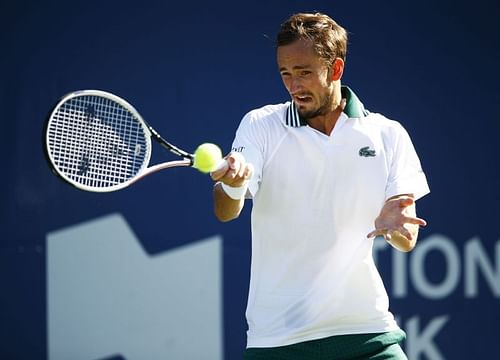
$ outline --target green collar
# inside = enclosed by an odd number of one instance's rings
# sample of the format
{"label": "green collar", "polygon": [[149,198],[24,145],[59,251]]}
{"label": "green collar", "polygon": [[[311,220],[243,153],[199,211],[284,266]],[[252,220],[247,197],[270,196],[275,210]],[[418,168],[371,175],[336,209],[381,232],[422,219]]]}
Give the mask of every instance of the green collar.
{"label": "green collar", "polygon": [[[364,108],[364,106],[354,92],[347,86],[341,86],[342,97],[346,98],[347,102],[343,112],[350,118],[361,118],[367,116],[370,112]],[[292,101],[288,107],[285,120],[287,125],[293,127],[298,127],[302,126],[307,125],[307,121],[301,117],[293,101]]]}
{"label": "green collar", "polygon": [[341,86],[342,98],[346,98],[347,102],[343,112],[350,118],[361,118],[367,116],[369,113],[369,111],[365,109],[363,104],[352,90],[347,86]]}

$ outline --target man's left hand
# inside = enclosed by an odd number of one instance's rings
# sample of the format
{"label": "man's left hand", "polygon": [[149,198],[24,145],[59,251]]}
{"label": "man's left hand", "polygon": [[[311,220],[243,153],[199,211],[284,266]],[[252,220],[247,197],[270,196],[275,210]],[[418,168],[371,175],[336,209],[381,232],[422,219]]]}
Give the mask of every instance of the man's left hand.
{"label": "man's left hand", "polygon": [[427,226],[426,220],[416,217],[416,211],[415,202],[412,195],[398,195],[387,200],[375,222],[375,230],[371,231],[367,236],[369,238],[377,236],[382,236],[392,245],[398,249],[406,252],[412,250],[416,243],[419,226]]}

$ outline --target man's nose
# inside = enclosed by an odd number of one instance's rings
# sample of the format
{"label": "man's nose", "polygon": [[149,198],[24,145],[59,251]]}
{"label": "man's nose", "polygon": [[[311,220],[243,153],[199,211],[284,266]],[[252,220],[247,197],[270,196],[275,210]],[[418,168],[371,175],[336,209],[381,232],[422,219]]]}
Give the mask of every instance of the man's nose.
{"label": "man's nose", "polygon": [[301,80],[297,77],[292,77],[290,83],[289,92],[292,94],[294,94],[301,90],[302,86]]}

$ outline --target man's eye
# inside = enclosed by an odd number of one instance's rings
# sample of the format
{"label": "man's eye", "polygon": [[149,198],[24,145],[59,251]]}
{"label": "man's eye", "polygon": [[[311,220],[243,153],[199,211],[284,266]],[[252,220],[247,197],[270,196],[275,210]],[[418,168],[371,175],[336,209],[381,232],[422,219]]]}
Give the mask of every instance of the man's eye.
{"label": "man's eye", "polygon": [[301,72],[301,76],[306,76],[312,73],[310,72],[312,71],[310,71],[305,70]]}

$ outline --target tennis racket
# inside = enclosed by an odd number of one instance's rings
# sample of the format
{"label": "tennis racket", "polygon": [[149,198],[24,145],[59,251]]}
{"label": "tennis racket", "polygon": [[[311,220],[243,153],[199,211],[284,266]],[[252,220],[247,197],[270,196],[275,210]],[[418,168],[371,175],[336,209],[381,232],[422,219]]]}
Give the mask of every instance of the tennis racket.
{"label": "tennis racket", "polygon": [[[195,155],[181,149],[168,142],[144,120],[135,108],[126,101],[116,95],[98,90],[81,90],[66,95],[59,101],[50,114],[46,126],[45,140],[46,154],[52,169],[59,177],[79,189],[94,192],[109,192],[122,189],[148,175],[167,168],[195,166]],[[148,167],[151,158],[152,148],[152,139],[182,159],[162,163]],[[218,155],[216,170],[224,165],[225,161]],[[199,170],[205,172],[214,170]]]}

